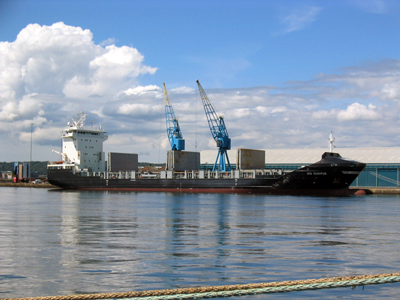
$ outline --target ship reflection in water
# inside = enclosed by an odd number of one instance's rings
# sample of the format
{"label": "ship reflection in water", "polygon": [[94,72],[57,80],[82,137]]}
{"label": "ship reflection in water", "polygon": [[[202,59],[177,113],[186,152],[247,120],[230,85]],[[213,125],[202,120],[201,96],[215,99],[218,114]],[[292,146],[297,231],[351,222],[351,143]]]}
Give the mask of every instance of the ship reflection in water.
{"label": "ship reflection in water", "polygon": [[[3,198],[0,204],[1,251],[2,257],[0,279],[2,298],[88,293],[114,292],[276,281],[395,272],[399,272],[398,250],[400,245],[399,228],[399,198],[391,196],[329,197],[307,197],[219,194],[188,194],[69,191],[48,191],[40,189],[22,189],[0,188]],[[398,295],[398,283],[354,289],[343,289],[297,292],[292,297],[335,299],[339,297],[358,297],[366,300]],[[243,297],[239,299],[264,299],[263,295]],[[288,297],[287,293],[273,297]]]}

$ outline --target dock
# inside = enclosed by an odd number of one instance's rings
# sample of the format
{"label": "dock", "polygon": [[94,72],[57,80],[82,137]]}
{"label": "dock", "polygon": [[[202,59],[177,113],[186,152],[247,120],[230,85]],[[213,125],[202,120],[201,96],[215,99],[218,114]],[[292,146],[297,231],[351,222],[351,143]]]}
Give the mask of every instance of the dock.
{"label": "dock", "polygon": [[21,182],[15,183],[10,181],[8,182],[0,182],[0,187],[22,187],[41,188],[59,188],[57,187],[52,185],[48,183],[42,183],[38,184],[32,183],[27,183]]}
{"label": "dock", "polygon": [[364,190],[366,194],[371,194],[394,195],[400,195],[400,188],[398,187],[351,187],[348,189],[353,190]]}

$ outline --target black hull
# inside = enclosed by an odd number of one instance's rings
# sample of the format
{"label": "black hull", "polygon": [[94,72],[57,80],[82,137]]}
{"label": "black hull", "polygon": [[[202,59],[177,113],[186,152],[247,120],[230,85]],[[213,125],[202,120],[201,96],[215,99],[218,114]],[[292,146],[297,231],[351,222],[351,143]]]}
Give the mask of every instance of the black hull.
{"label": "black hull", "polygon": [[169,179],[149,178],[143,179],[139,178],[133,179],[105,179],[98,176],[83,176],[79,173],[75,174],[69,169],[48,169],[48,179],[51,184],[65,189],[94,190],[137,191],[168,192],[215,193],[241,193],[276,194],[315,195],[346,195],[351,193],[348,188],[358,175],[365,168],[365,164],[353,161],[342,159],[339,155],[331,153],[325,153],[320,161],[316,163],[283,175],[260,175],[255,178],[220,179]]}

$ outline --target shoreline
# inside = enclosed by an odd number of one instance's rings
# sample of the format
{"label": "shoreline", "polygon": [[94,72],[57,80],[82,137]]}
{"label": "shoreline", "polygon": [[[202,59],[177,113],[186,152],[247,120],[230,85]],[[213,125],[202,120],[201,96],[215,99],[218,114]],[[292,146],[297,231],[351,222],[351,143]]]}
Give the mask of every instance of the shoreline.
{"label": "shoreline", "polygon": [[11,182],[0,182],[0,187],[23,187],[42,188],[59,188],[56,186],[52,185],[48,183],[39,183],[41,184],[28,183],[20,182],[16,183],[9,181]]}
{"label": "shoreline", "polygon": [[349,190],[356,191],[364,191],[366,195],[367,194],[377,194],[392,195],[400,195],[400,188],[398,187],[350,187]]}

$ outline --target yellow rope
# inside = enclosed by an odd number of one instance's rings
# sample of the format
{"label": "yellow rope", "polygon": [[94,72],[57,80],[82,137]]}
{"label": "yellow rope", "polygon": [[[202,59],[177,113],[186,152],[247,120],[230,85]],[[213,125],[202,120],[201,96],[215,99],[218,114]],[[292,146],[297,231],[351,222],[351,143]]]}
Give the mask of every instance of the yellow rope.
{"label": "yellow rope", "polygon": [[372,275],[351,276],[316,279],[300,280],[293,281],[273,282],[250,284],[228,285],[205,287],[184,288],[178,289],[153,290],[145,291],[122,292],[114,293],[85,294],[52,296],[17,298],[5,298],[1,300],[78,300],[101,299],[131,298],[138,297],[146,297],[185,294],[194,294],[212,292],[218,292],[240,290],[256,289],[270,287],[278,287],[300,285],[307,285],[331,282],[348,281],[355,281],[376,279],[388,277],[400,277],[400,272],[398,273],[392,273]]}

